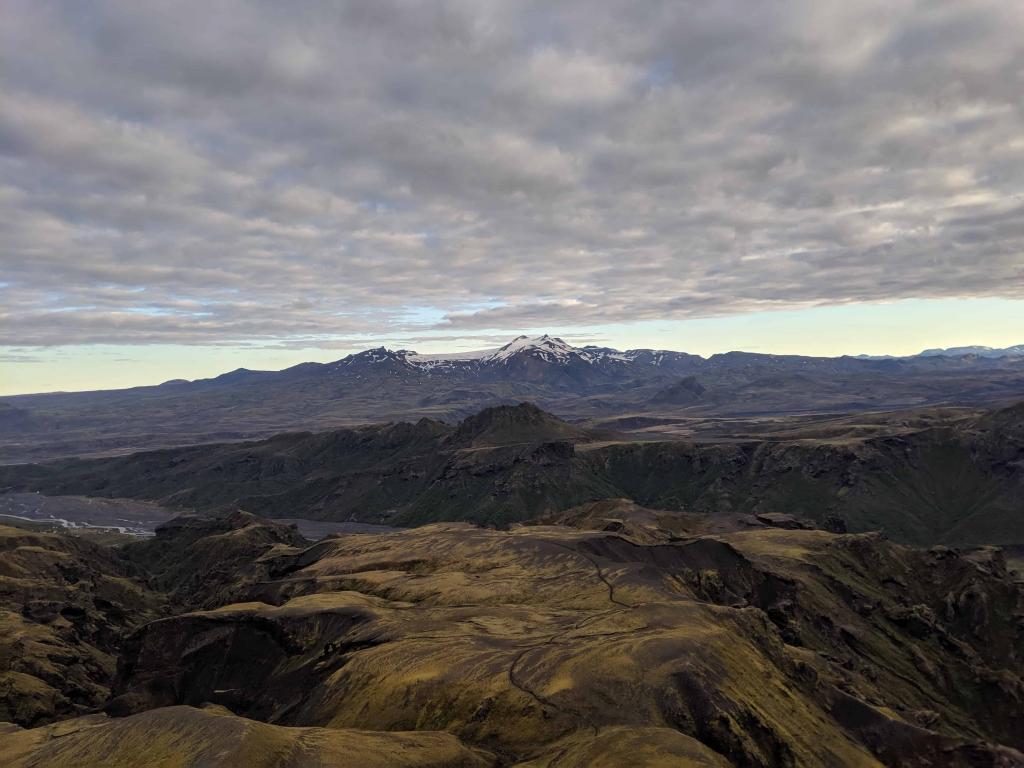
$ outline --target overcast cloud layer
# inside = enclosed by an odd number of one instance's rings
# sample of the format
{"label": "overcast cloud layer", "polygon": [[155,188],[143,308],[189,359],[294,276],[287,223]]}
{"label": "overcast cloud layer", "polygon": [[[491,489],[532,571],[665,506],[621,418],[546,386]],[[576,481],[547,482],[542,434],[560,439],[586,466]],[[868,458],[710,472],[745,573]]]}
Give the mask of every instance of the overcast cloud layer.
{"label": "overcast cloud layer", "polygon": [[25,346],[86,343],[278,341],[291,344],[352,335],[573,326],[905,297],[1024,296],[1024,4],[1018,0],[839,2],[454,2],[115,2],[3,0],[0,17],[0,343]]}

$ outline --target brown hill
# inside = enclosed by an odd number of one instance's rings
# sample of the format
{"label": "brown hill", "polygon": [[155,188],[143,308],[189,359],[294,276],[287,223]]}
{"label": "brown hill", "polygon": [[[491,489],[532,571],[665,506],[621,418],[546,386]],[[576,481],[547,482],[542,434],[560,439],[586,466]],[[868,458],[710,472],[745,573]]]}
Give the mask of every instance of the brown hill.
{"label": "brown hill", "polygon": [[157,616],[164,602],[162,597],[144,589],[139,570],[109,549],[78,538],[0,526],[0,721],[31,725],[96,709],[108,696],[121,639],[139,624]]}
{"label": "brown hill", "polygon": [[[138,549],[132,561],[175,582],[166,552],[186,553],[185,582],[227,569],[238,572],[235,590],[213,589],[212,598],[193,592],[195,609],[144,624],[122,642],[114,697],[105,708],[115,719],[93,716],[21,731],[8,727],[0,741],[0,762],[6,765],[132,765],[143,759],[163,765],[300,765],[341,760],[360,765],[467,766],[727,766],[1015,766],[1024,761],[1024,669],[1023,594],[997,551],[912,550],[873,536],[779,529],[647,539],[629,533],[546,525],[503,532],[450,523],[385,534],[347,534],[297,548],[277,526],[241,515],[208,528],[189,521],[167,527],[161,545]],[[582,521],[611,516],[649,532],[650,511],[617,502],[574,512]],[[254,542],[264,542],[246,558],[223,557]],[[235,530],[244,546],[224,548]]]}
{"label": "brown hill", "polygon": [[384,733],[332,728],[287,728],[237,717],[223,707],[207,706],[202,708],[168,707],[121,719],[94,715],[27,731],[4,732],[0,754],[7,768],[35,768],[39,766],[73,766],[77,768],[136,768],[144,765],[165,768],[190,768],[196,766],[217,766],[221,768],[308,768],[312,766],[349,765],[364,768],[484,768],[494,764],[488,755],[466,748],[449,734],[425,732],[405,733]]}

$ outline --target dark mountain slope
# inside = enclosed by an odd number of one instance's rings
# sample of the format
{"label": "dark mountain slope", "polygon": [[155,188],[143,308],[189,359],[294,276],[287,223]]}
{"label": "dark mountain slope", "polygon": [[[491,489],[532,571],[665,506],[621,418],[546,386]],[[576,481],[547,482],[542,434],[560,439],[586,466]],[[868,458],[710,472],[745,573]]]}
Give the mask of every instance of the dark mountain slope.
{"label": "dark mountain slope", "polygon": [[915,544],[1014,544],[1024,542],[1024,479],[1020,470],[1009,469],[999,452],[986,451],[986,439],[956,430],[937,430],[899,438],[879,438],[836,444],[781,443],[777,442],[710,445],[679,443],[638,443],[608,447],[592,454],[605,470],[605,478],[625,496],[650,507],[718,514],[782,512],[823,522],[831,518],[841,519],[850,531],[882,530],[894,539]]}
{"label": "dark mountain slope", "polygon": [[485,410],[456,427],[428,420],[314,434],[288,434],[257,443],[214,445],[143,453],[109,459],[68,461],[0,469],[0,488],[158,500],[165,504],[211,510],[241,509],[269,516],[414,524],[439,520],[466,520],[495,526],[536,518],[594,500],[623,497],[652,508],[721,516],[781,513],[823,522],[833,518],[852,531],[881,530],[896,540],[919,544],[1024,544],[1024,428],[1019,417],[1020,406],[947,425],[911,430],[863,438],[729,441],[720,443],[591,441],[595,436],[526,404]]}
{"label": "dark mountain slope", "polygon": [[706,392],[706,388],[698,382],[695,376],[687,376],[668,387],[655,394],[652,399],[653,403],[676,405],[689,405],[699,400]]}
{"label": "dark mountain slope", "polygon": [[609,483],[622,490],[622,494],[650,507],[716,514],[782,512],[823,522],[831,518],[840,518],[851,531],[881,530],[894,539],[915,544],[1019,544],[1024,542],[1024,421],[1019,417],[1024,409],[1019,405],[953,424],[861,439],[770,441],[695,445],[684,443],[638,443],[610,446],[594,453]]}
{"label": "dark mountain slope", "polygon": [[534,509],[549,511],[612,492],[598,480],[576,469],[573,441],[588,439],[588,433],[525,403],[518,406],[487,409],[456,427],[424,419],[414,424],[400,423],[314,434],[287,434],[256,443],[210,445],[140,453],[107,459],[58,461],[51,464],[0,468],[0,485],[59,493],[159,500],[166,505],[210,510],[242,508],[258,514],[326,519],[410,523],[441,519],[470,519],[501,526],[531,516]]}
{"label": "dark mountain slope", "polygon": [[590,435],[584,430],[563,421],[529,403],[524,403],[517,406],[502,406],[486,409],[462,421],[448,441],[453,446],[471,448],[529,443],[552,442],[561,440],[582,441],[589,439]]}
{"label": "dark mountain slope", "polygon": [[[139,453],[121,457],[92,460],[67,460],[24,468],[26,475],[43,478],[51,493],[72,493],[75,487],[80,494],[155,499],[171,506],[213,509],[241,506],[256,512],[279,502],[282,508],[295,509],[329,508],[332,494],[344,495],[344,503],[378,510],[408,503],[421,488],[428,469],[437,471],[439,446],[453,428],[425,420],[415,424],[404,423],[319,433],[290,433],[255,443],[219,444]],[[22,467],[0,468],[0,475],[21,474]],[[400,482],[384,483],[383,479],[395,479]]]}

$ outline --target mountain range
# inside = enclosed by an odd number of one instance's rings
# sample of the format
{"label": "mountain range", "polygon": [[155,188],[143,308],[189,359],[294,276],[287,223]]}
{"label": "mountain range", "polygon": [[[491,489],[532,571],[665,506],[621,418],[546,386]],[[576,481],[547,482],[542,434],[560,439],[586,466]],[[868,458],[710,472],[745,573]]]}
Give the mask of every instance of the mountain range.
{"label": "mountain range", "polygon": [[620,351],[604,347],[571,345],[546,335],[534,338],[518,337],[500,348],[476,353],[425,355],[406,350],[371,349],[328,363],[303,363],[281,371],[235,370],[213,378],[118,390],[10,396],[0,400],[0,462],[13,463],[76,455],[102,455],[149,448],[257,438],[293,430],[316,430],[376,422],[419,419],[458,420],[488,406],[529,401],[564,418],[596,427],[626,419],[690,436],[694,423],[799,415],[855,413],[945,405],[994,406],[1024,398],[1024,357],[936,356],[876,360],[730,352],[705,358],[681,352],[646,349]]}
{"label": "mountain range", "polygon": [[[576,347],[557,337],[545,334],[534,338],[522,334],[499,348],[466,352],[421,354],[410,350],[393,350],[383,347],[369,349],[328,364],[304,363],[282,372],[314,372],[319,364],[332,371],[359,370],[368,365],[383,365],[390,370],[410,369],[439,374],[475,373],[481,375],[504,376],[534,373],[543,377],[563,373],[571,378],[586,371],[592,375],[637,375],[637,365],[675,373],[716,367],[725,356],[746,356],[801,360],[845,360],[851,358],[813,358],[790,355],[759,355],[755,353],[731,352],[704,358],[698,355],[667,350],[645,349],[618,350],[613,348],[591,345]],[[916,358],[935,357],[994,359],[1024,357],[1024,344],[1003,348],[975,346],[925,350],[915,355],[901,357],[860,355],[852,358],[858,360],[897,360],[912,361]],[[223,376],[236,377],[260,372],[239,369]],[[177,379],[170,384],[184,383]]]}
{"label": "mountain range", "polygon": [[[383,347],[369,349],[330,363],[304,363],[278,372],[284,375],[321,373],[361,375],[386,373],[397,376],[414,372],[435,377],[474,378],[481,380],[507,379],[554,384],[592,384],[611,379],[635,376],[646,368],[656,372],[685,372],[704,361],[700,356],[665,350],[638,349],[623,351],[597,346],[575,347],[558,338],[546,334],[538,337],[520,336],[498,348],[473,352],[422,354],[409,350],[393,350]],[[268,373],[238,369],[213,380],[236,380]],[[176,380],[169,385],[185,383]]]}

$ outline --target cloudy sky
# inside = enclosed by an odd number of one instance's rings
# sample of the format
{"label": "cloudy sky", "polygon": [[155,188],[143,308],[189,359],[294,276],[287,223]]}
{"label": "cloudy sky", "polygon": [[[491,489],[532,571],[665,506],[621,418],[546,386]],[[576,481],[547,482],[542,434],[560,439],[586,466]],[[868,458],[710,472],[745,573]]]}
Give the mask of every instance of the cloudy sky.
{"label": "cloudy sky", "polygon": [[926,345],[1024,343],[1024,4],[1017,0],[581,2],[316,2],[4,0],[0,8],[0,393],[132,384],[338,356],[380,341],[425,350],[486,347],[521,331],[550,330],[573,340],[715,352],[735,348],[819,354],[913,352]]}

